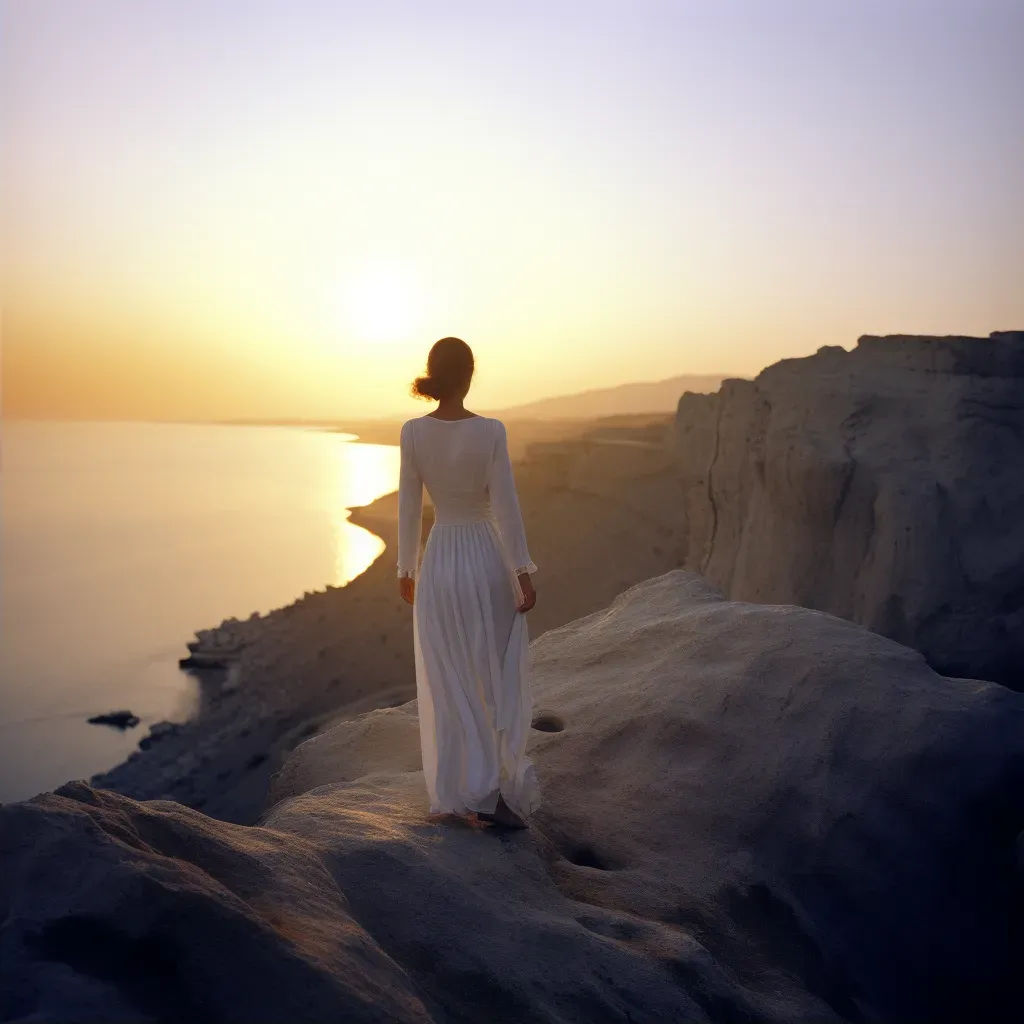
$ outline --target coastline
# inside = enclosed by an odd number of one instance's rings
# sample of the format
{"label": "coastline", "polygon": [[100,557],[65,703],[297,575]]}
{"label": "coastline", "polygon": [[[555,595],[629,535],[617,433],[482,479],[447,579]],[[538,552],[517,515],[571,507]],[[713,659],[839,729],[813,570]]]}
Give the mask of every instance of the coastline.
{"label": "coastline", "polygon": [[386,549],[362,574],[344,586],[312,591],[264,616],[225,624],[199,634],[227,639],[236,651],[225,670],[196,670],[201,702],[195,718],[166,732],[146,749],[134,751],[124,762],[89,779],[92,786],[111,789],[139,799],[173,799],[226,821],[251,825],[261,813],[270,778],[296,743],[320,730],[323,723],[406,702],[415,696],[410,619],[394,585],[394,571],[387,556],[394,548],[397,531],[397,491],[366,506],[350,509],[350,521],[382,538]]}
{"label": "coastline", "polygon": [[[271,778],[296,744],[340,721],[412,700],[416,695],[411,608],[401,600],[395,580],[394,551],[397,539],[397,490],[350,510],[350,521],[380,537],[385,549],[364,572],[344,586],[314,590],[263,616],[229,621],[197,634],[197,662],[225,651],[226,670],[195,670],[200,684],[200,707],[193,720],[163,732],[147,749],[134,751],[126,761],[89,779],[91,785],[140,799],[172,799],[226,821],[252,825],[262,816]],[[515,473],[530,549],[540,569],[536,578],[540,600],[528,619],[531,638],[607,606],[622,589],[681,565],[669,521],[652,517],[651,509],[672,510],[675,485],[669,450],[645,439],[626,449],[597,422],[598,435],[564,437],[559,428],[538,444],[520,441]],[[424,536],[428,533],[433,511],[424,504]]]}

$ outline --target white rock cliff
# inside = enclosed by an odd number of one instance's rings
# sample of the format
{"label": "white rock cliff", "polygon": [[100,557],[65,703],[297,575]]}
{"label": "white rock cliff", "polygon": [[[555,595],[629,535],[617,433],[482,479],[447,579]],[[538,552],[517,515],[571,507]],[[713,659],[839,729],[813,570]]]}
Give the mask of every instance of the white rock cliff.
{"label": "white rock cliff", "polygon": [[1024,689],[1024,332],[1001,332],[987,339],[958,337],[862,337],[853,351],[827,347],[809,358],[784,360],[764,370],[754,381],[726,381],[717,395],[684,394],[675,417],[677,466],[683,482],[681,549],[684,566],[700,571],[734,599],[798,604],[832,612],[923,652],[934,667],[947,674],[992,679]]}

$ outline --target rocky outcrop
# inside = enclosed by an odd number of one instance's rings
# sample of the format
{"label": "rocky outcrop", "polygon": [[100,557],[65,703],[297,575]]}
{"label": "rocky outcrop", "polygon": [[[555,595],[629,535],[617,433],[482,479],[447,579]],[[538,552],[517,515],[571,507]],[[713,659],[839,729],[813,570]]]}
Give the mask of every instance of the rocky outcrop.
{"label": "rocky outcrop", "polygon": [[985,339],[960,337],[862,337],[854,351],[826,347],[809,358],[786,360],[767,368],[753,381],[727,381],[715,395],[684,394],[676,417],[676,453],[683,486],[681,545],[682,560],[738,600],[793,603],[832,612],[923,652],[933,666],[946,674],[985,678],[1024,688],[1024,332],[1002,332]]}
{"label": "rocky outcrop", "polygon": [[531,746],[545,799],[526,832],[505,832],[461,819],[427,817],[414,703],[368,713],[299,745],[275,780],[271,807],[258,826],[227,825],[169,801],[141,802],[76,783],[0,812],[0,1017],[51,1020],[642,1022],[646,1021],[1007,1020],[1018,998],[1015,839],[1024,824],[1024,696],[993,684],[940,677],[915,652],[843,620],[804,608],[729,602],[697,575],[676,570],[632,588],[601,612],[547,633],[534,643],[536,724]]}

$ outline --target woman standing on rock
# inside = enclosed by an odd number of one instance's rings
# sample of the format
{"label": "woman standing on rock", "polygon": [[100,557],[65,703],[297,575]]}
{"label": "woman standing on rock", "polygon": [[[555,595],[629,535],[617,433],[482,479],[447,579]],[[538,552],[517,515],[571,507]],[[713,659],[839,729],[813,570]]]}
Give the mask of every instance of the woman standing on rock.
{"label": "woman standing on rock", "polygon": [[[463,340],[451,337],[436,342],[429,352],[426,375],[414,380],[412,394],[439,402],[435,411],[407,421],[402,427],[399,508],[398,573],[402,598],[414,607],[414,646],[422,759],[431,813],[477,814],[482,819],[513,827],[526,827],[523,818],[539,806],[540,793],[533,765],[524,754],[531,723],[528,633],[525,615],[537,599],[529,573],[537,571],[528,553],[503,422],[469,412],[463,405],[475,370],[472,350]],[[435,519],[419,565],[423,485],[434,503]]]}

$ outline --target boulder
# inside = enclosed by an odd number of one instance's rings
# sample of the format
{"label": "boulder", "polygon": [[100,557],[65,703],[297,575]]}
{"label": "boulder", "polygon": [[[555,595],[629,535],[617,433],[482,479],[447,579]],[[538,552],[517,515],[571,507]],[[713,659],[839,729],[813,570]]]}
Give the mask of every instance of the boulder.
{"label": "boulder", "polygon": [[0,1010],[3,1019],[390,1021],[948,1021],[1009,1019],[1019,1001],[1018,836],[1024,826],[1024,696],[992,683],[939,677],[917,653],[837,617],[804,608],[731,602],[696,574],[676,570],[629,589],[606,609],[546,634],[534,643],[534,757],[545,800],[525,831],[510,832],[465,819],[429,815],[418,755],[415,703],[363,715],[299,745],[274,782],[273,802],[258,826],[232,826],[166,801],[140,802],[78,783],[0,811]]}
{"label": "boulder", "polygon": [[754,381],[728,380],[716,395],[684,394],[677,409],[675,448],[684,491],[680,521],[682,564],[705,575],[734,599],[803,605],[837,614],[918,650],[943,674],[991,679],[1024,689],[1024,332],[1000,332],[988,338],[890,336],[861,338],[853,351],[828,346],[809,358],[785,360],[767,368]]}

